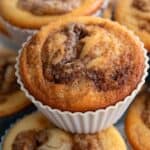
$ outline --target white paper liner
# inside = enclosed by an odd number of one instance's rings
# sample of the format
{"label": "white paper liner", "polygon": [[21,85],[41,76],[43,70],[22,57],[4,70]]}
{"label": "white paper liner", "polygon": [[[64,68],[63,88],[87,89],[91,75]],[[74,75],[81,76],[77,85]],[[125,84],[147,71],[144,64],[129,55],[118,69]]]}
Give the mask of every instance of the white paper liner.
{"label": "white paper liner", "polygon": [[2,22],[5,26],[5,27],[9,34],[12,41],[13,40],[17,45],[21,46],[23,42],[24,42],[26,41],[28,36],[30,36],[36,32],[38,30],[23,29],[12,25],[5,20],[1,17],[0,18],[0,22]]}
{"label": "white paper liner", "polygon": [[[74,112],[74,113],[67,111],[63,111],[56,109],[54,109],[49,106],[43,104],[38,100],[35,99],[28,91],[24,86],[24,85],[21,80],[21,78],[19,74],[19,61],[22,49],[19,50],[19,54],[17,58],[16,57],[17,62],[15,66],[16,70],[17,81],[21,87],[21,90],[25,92],[25,94],[38,109],[40,111],[53,123],[58,127],[67,131],[74,133],[94,133],[103,129],[107,128],[118,121],[127,109],[128,107],[134,99],[135,97],[141,89],[145,82],[145,80],[148,74],[148,67],[149,69],[148,60],[147,51],[144,47],[144,45],[139,39],[132,31],[128,30],[136,39],[140,44],[141,42],[141,48],[143,52],[145,60],[145,66],[142,78],[137,87],[131,94],[124,99],[125,100],[120,101],[114,105],[108,107],[104,109],[100,109],[96,111],[90,111],[82,113],[83,112]],[[27,38],[29,39],[21,46],[24,47],[30,41],[31,37]],[[127,30],[126,26],[124,28]]]}

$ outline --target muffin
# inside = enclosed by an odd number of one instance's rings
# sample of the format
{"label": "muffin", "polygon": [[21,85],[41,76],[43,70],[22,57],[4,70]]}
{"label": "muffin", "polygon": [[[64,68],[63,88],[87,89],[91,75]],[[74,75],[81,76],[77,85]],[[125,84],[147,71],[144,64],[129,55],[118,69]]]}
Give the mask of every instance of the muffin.
{"label": "muffin", "polygon": [[[107,127],[114,123],[119,119],[133,99],[145,81],[145,77],[147,74],[147,58],[145,54],[145,51],[140,41],[131,33],[123,27],[116,23],[106,20],[94,17],[82,17],[74,18],[70,17],[62,20],[58,20],[41,29],[38,33],[28,40],[20,52],[17,63],[17,71],[18,81],[25,93],[38,108],[42,112],[59,127],[72,132],[85,132],[83,133],[91,132],[95,132]],[[55,114],[60,117],[57,121]],[[87,122],[89,123],[87,127]]]}
{"label": "muffin", "polygon": [[135,100],[135,101],[131,106],[128,111],[126,118],[125,125],[125,129],[128,139],[130,143],[133,148],[133,149],[138,150],[149,150],[150,148],[150,141],[149,143],[150,135],[150,97],[149,88],[145,89],[141,92]]}
{"label": "muffin", "polygon": [[103,0],[51,0],[17,0],[13,1],[9,0],[1,0],[0,3],[0,16],[2,17],[5,24],[8,29],[14,38],[19,42],[24,41],[28,35],[33,34],[34,31],[39,29],[42,26],[48,24],[48,22],[56,20],[60,18],[65,18],[69,16],[95,15],[99,15],[101,9],[105,3],[105,1]]}
{"label": "muffin", "polygon": [[19,86],[16,81],[15,73],[15,69],[14,67],[16,60],[16,53],[14,52],[0,47],[0,83],[0,117],[4,117],[10,115],[19,111],[24,108],[30,104],[30,101],[25,97],[24,93],[20,91]]}
{"label": "muffin", "polygon": [[24,47],[21,53],[19,68],[22,82],[32,95],[43,103],[53,108],[59,109],[63,111],[80,112],[93,111],[110,106],[122,100],[132,92],[136,88],[142,77],[144,72],[144,58],[143,49],[140,42],[130,33],[118,24],[103,19],[88,17],[83,17],[79,18],[73,18],[58,20],[55,24],[51,23],[35,35]]}
{"label": "muffin", "polygon": [[141,39],[144,43],[146,48],[150,51],[150,16],[150,1],[148,0],[128,0],[124,1],[118,0],[118,1],[115,12],[115,17],[116,21],[120,22],[120,23],[125,25],[129,28],[133,30]]}
{"label": "muffin", "polygon": [[26,149],[27,150],[31,149],[44,150],[56,150],[54,149],[61,150],[99,150],[103,148],[103,150],[126,150],[126,147],[124,142],[121,136],[115,127],[111,127],[95,134],[86,134],[88,135],[80,134],[71,134],[57,128],[52,124],[41,114],[37,112],[25,117],[19,121],[10,129],[5,137],[2,145],[3,149],[4,150],[22,150]]}

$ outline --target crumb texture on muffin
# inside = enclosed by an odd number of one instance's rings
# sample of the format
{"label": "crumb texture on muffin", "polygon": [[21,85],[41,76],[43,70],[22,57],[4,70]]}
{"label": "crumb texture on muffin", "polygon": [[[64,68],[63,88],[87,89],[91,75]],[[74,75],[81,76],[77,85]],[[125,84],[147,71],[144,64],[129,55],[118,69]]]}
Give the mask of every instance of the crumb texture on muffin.
{"label": "crumb texture on muffin", "polygon": [[44,28],[31,39],[22,50],[19,66],[22,80],[25,86],[34,97],[53,108],[58,108],[62,110],[77,111],[90,111],[109,106],[123,99],[131,93],[133,89],[135,89],[140,80],[143,73],[144,63],[144,59],[141,44],[134,38],[135,37],[118,24],[106,20],[88,17],[72,19],[70,18],[65,21],[56,22],[57,26],[52,24],[51,24]]}
{"label": "crumb texture on muffin", "polygon": [[141,39],[144,43],[146,48],[149,50],[150,50],[150,1],[148,0],[128,0],[123,2],[120,0],[119,2],[118,0],[117,6],[115,12],[115,19],[120,22],[120,23],[125,25],[134,31]]}
{"label": "crumb texture on muffin", "polygon": [[[36,112],[22,119],[13,126],[8,132],[4,140],[3,146],[3,150],[36,150],[88,150],[101,150],[99,149],[108,150],[126,150],[125,141],[124,143],[123,139],[115,127],[111,127],[95,134],[86,134],[88,135],[80,134],[73,134],[69,133],[57,128],[50,123],[41,113]],[[28,125],[26,125],[27,123],[28,121]]]}
{"label": "crumb texture on muffin", "polygon": [[148,91],[145,91],[148,89],[145,89],[145,90],[141,92],[137,98],[136,98],[134,103],[131,106],[128,111],[125,123],[125,130],[129,141],[133,148],[137,150],[148,150],[150,149],[150,145],[149,141],[150,137],[150,108],[149,110],[150,104],[150,95]]}

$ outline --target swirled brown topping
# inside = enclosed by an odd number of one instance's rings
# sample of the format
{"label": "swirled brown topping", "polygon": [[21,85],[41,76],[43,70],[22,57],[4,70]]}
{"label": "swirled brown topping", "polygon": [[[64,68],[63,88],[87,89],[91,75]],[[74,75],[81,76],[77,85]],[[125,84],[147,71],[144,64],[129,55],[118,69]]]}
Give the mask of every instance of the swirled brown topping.
{"label": "swirled brown topping", "polygon": [[133,0],[132,6],[141,11],[146,12],[150,12],[150,1],[148,0]]}
{"label": "swirled brown topping", "polygon": [[74,145],[73,150],[99,150],[103,147],[102,146],[99,136],[96,134],[92,135],[75,135],[74,138]]}
{"label": "swirled brown topping", "polygon": [[148,93],[147,98],[145,101],[145,105],[142,113],[142,118],[145,124],[149,129],[150,127],[150,103],[149,96],[150,96]]}
{"label": "swirled brown topping", "polygon": [[0,57],[0,93],[1,97],[5,98],[3,97],[7,94],[15,91],[18,90],[18,86],[16,81],[15,70],[14,66],[16,61],[15,58],[15,56],[13,55],[7,55],[9,56],[4,56]]}
{"label": "swirled brown topping", "polygon": [[12,150],[98,150],[103,149],[104,146],[102,142],[102,139],[99,133],[97,134],[74,134],[72,135],[61,130],[56,128],[52,128],[54,129],[44,129],[39,131],[33,130],[29,130],[21,132],[17,135],[12,145]]}
{"label": "swirled brown topping", "polygon": [[69,135],[63,131],[53,128],[55,129],[45,129],[38,131],[33,130],[29,130],[22,132],[19,133],[16,137],[12,146],[12,150],[71,150],[72,148],[72,140],[71,140]]}
{"label": "swirled brown topping", "polygon": [[67,13],[80,6],[81,4],[81,0],[19,0],[18,2],[18,6],[22,9],[29,11],[34,14],[37,15],[51,15],[62,14]]}
{"label": "swirled brown topping", "polygon": [[12,150],[37,150],[37,148],[47,141],[48,137],[47,132],[46,134],[45,130],[38,131],[32,130],[28,130],[26,131],[20,132],[16,137],[12,146]]}
{"label": "swirled brown topping", "polygon": [[98,90],[103,90],[116,89],[125,83],[126,80],[129,80],[129,77],[132,73],[134,65],[132,62],[133,56],[129,49],[124,50],[121,48],[121,44],[118,44],[119,39],[118,39],[112,34],[111,34],[102,27],[94,25],[88,25],[86,26],[82,24],[77,24],[73,23],[65,27],[61,30],[57,32],[50,34],[44,44],[42,54],[43,69],[43,73],[46,79],[50,82],[61,84],[71,84],[74,82],[80,82],[80,80],[84,79],[92,82]]}

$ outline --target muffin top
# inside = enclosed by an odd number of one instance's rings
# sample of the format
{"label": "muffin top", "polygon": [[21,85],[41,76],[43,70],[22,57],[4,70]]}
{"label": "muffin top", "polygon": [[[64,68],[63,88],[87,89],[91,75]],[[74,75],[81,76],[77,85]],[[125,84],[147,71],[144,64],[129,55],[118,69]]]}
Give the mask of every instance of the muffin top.
{"label": "muffin top", "polygon": [[24,47],[21,54],[19,67],[20,71],[20,75],[23,83],[29,92],[31,94],[37,99],[53,108],[75,112],[91,111],[106,107],[114,104],[117,102],[122,100],[134,90],[139,82],[143,73],[144,65],[143,49],[140,43],[128,30],[116,23],[102,19],[90,17],[81,17],[77,18],[70,18],[62,20],[58,20],[55,25],[52,23],[45,27],[30,39]]}
{"label": "muffin top", "polygon": [[144,43],[146,48],[149,50],[150,50],[150,1],[148,0],[127,0],[122,2],[120,1],[122,0],[118,1],[115,12],[115,19],[120,22],[120,23],[125,25],[134,31],[141,39]]}
{"label": "muffin top", "polygon": [[0,3],[0,15],[3,19],[7,21],[12,25],[16,26],[20,28],[31,29],[38,29],[42,26],[49,23],[49,21],[53,21],[59,19],[63,17],[64,18],[70,16],[74,16],[91,15],[95,15],[98,10],[103,7],[104,0],[12,0],[14,1],[8,0],[1,0]]}
{"label": "muffin top", "polygon": [[[121,136],[115,127],[111,127],[95,134],[73,134],[69,133],[57,128],[50,123],[41,113],[35,113],[32,114],[25,117],[15,124],[8,132],[3,142],[3,150],[56,150],[101,150],[99,149],[108,150],[126,150],[126,147],[124,142]],[[27,124],[28,121],[28,126]]]}

